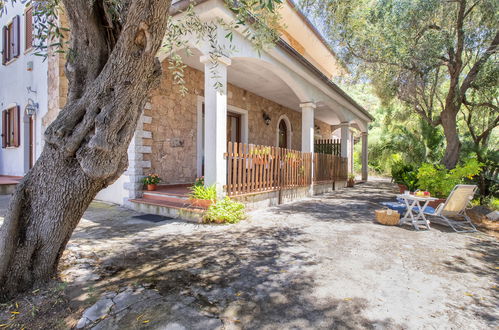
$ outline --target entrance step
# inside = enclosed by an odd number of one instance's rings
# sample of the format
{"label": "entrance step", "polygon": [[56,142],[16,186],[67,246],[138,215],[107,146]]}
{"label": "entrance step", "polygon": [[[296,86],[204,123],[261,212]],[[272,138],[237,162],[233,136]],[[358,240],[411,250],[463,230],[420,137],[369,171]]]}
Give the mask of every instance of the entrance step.
{"label": "entrance step", "polygon": [[189,188],[193,184],[186,184],[182,185],[158,185],[157,189],[153,191],[143,191],[143,197],[135,199],[129,200],[129,207],[141,212],[154,214],[183,219],[189,221],[196,222],[200,222],[206,209],[202,207],[193,205],[193,201],[189,199]]}
{"label": "entrance step", "polygon": [[0,195],[9,195],[13,193],[14,191],[16,186],[22,178],[23,177],[15,176],[8,176],[0,175]]}
{"label": "entrance step", "polygon": [[203,214],[206,209],[193,206],[188,202],[182,200],[178,201],[169,198],[165,199],[138,198],[129,200],[130,204],[129,206],[133,209],[140,212],[165,216],[187,220],[187,221],[199,223],[201,221]]}

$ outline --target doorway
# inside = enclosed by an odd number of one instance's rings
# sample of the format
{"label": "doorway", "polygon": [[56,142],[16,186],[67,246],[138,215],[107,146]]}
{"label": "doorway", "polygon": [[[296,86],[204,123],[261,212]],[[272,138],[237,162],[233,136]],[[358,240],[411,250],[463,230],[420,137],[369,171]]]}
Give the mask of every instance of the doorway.
{"label": "doorway", "polygon": [[281,148],[287,148],[288,146],[288,130],[287,125],[284,119],[280,119],[282,120],[279,122],[278,130],[279,128],[279,138],[278,147]]}

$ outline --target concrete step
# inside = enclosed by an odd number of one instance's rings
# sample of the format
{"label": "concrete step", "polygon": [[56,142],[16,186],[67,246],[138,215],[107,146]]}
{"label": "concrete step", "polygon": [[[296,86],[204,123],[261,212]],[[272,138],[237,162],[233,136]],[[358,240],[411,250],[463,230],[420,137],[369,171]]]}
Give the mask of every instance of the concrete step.
{"label": "concrete step", "polygon": [[9,195],[13,193],[17,184],[22,178],[23,177],[13,176],[8,176],[0,175],[0,195]]}
{"label": "concrete step", "polygon": [[152,191],[143,191],[143,196],[144,198],[161,200],[162,199],[174,199],[178,201],[184,201],[184,202],[189,200],[189,196],[185,194],[179,194],[162,192]]}
{"label": "concrete step", "polygon": [[193,206],[189,203],[187,203],[183,200],[177,201],[170,199],[137,198],[128,201],[130,202],[128,206],[135,210],[140,212],[159,215],[182,219],[187,221],[200,223],[205,209]]}

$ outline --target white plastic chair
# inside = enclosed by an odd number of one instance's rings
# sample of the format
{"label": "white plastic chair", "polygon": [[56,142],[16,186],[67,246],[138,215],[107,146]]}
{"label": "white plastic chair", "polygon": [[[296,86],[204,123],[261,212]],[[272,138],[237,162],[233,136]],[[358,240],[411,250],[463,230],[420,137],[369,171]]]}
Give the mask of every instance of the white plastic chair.
{"label": "white plastic chair", "polygon": [[[455,232],[474,232],[478,231],[466,213],[467,206],[473,198],[477,190],[477,185],[468,185],[460,184],[455,186],[444,203],[440,203],[433,213],[424,212],[427,216],[436,217],[436,221],[431,219],[431,222],[439,223],[450,226]],[[464,221],[458,221],[449,219],[449,217],[459,218],[460,217],[464,219]],[[469,225],[470,229],[465,225]]]}

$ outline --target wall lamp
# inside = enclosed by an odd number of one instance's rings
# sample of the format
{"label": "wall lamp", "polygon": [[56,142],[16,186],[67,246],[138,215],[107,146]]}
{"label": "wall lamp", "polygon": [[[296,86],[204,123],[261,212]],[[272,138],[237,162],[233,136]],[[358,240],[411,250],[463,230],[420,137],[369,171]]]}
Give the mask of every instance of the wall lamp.
{"label": "wall lamp", "polygon": [[35,102],[30,98],[29,100],[28,98],[28,104],[26,105],[25,110],[26,115],[31,117],[31,116],[35,115],[39,108],[39,104]]}
{"label": "wall lamp", "polygon": [[267,126],[270,125],[271,121],[271,117],[265,112],[263,112],[263,119],[264,121]]}

